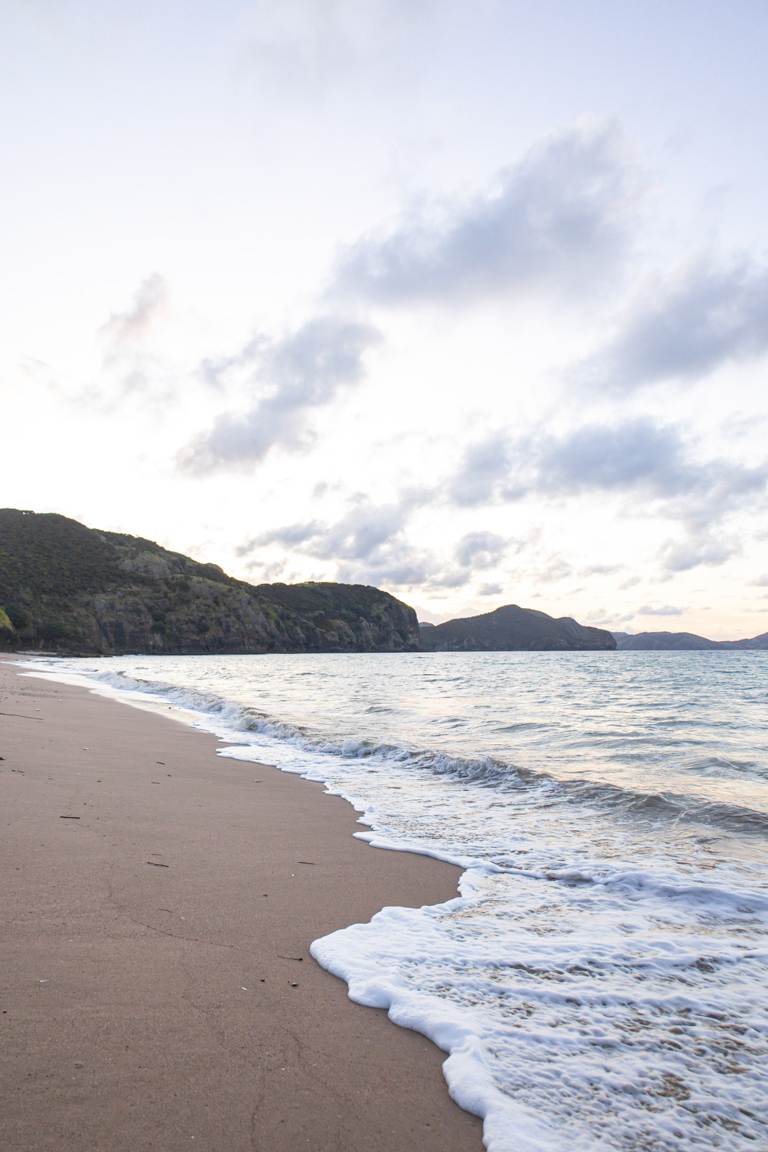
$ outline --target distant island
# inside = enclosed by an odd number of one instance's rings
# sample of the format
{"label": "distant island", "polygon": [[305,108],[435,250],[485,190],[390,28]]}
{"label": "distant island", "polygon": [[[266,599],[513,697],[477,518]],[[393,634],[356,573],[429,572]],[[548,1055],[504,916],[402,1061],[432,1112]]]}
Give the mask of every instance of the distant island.
{"label": "distant island", "polygon": [[633,634],[622,632],[613,632],[619,651],[652,651],[656,650],[683,651],[695,650],[699,651],[710,650],[768,650],[768,632],[752,638],[728,641],[716,641],[689,632],[680,632],[658,631]]}
{"label": "distant island", "polygon": [[421,625],[421,647],[433,651],[498,651],[521,650],[555,651],[568,650],[614,650],[617,645],[612,633],[598,628],[583,626],[570,617],[554,618],[543,612],[510,605],[477,616],[453,620],[437,625]]}

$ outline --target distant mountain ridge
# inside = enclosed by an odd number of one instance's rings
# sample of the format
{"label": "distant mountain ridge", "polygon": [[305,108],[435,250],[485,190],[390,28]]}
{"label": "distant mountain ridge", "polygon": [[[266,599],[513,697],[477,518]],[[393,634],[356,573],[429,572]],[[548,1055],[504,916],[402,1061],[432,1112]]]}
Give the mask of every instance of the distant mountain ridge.
{"label": "distant mountain ridge", "polygon": [[512,605],[506,605],[486,614],[448,621],[438,625],[421,625],[421,645],[423,649],[435,651],[516,651],[614,650],[617,644],[611,633],[602,629],[581,625],[570,617],[554,618],[543,612]]}
{"label": "distant mountain ridge", "polygon": [[633,634],[622,632],[613,632],[619,650],[626,651],[676,650],[768,650],[768,632],[752,638],[729,641],[715,641],[692,633],[660,631]]}
{"label": "distant mountain ridge", "polygon": [[229,576],[214,564],[203,564],[142,538],[92,529],[64,516],[0,508],[0,650],[33,649],[80,655],[298,652],[415,651],[724,650],[768,650],[768,633],[742,640],[716,641],[687,632],[615,633],[512,604],[475,616],[419,627],[414,609],[384,591],[369,586],[318,582],[253,585]]}
{"label": "distant mountain ridge", "polygon": [[64,516],[4,509],[0,511],[0,650],[43,649],[64,653],[110,655],[130,652],[166,654],[334,651],[407,651],[419,648],[419,633],[415,610],[387,593],[367,586],[324,583],[252,585],[228,576],[214,564],[202,564],[142,538],[92,529]]}

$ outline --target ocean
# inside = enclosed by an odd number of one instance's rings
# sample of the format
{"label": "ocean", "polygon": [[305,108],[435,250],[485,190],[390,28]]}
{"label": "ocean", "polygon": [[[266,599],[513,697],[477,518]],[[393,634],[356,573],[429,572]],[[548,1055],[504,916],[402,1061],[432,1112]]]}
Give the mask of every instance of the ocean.
{"label": "ocean", "polygon": [[323,782],[360,810],[361,836],[380,848],[407,849],[457,863],[464,869],[459,896],[446,904],[418,909],[385,908],[371,920],[312,942],[317,962],[347,981],[352,999],[387,1009],[394,1022],[424,1032],[449,1054],[444,1069],[450,1092],[460,1105],[484,1117],[484,1139],[489,1152],[663,1152],[685,1149],[752,1150],[768,1146],[768,653],[690,652],[356,654],[35,659],[26,668],[179,717],[222,738],[221,756],[267,763]]}

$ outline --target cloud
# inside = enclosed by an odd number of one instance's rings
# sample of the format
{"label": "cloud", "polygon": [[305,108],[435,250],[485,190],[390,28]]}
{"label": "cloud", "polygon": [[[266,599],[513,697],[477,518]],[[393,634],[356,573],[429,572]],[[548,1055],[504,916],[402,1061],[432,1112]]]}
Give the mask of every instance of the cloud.
{"label": "cloud", "polygon": [[557,583],[569,578],[573,575],[573,570],[569,563],[561,556],[554,555],[549,557],[547,561],[532,573],[533,579],[536,584]]}
{"label": "cloud", "polygon": [[160,274],[154,273],[146,278],[139,287],[129,308],[125,311],[112,313],[109,318],[99,330],[99,334],[106,345],[105,360],[108,362],[123,353],[127,348],[131,349],[145,340],[163,313],[167,304],[168,294],[166,281]]}
{"label": "cloud", "polygon": [[628,590],[636,586],[642,582],[642,578],[636,575],[628,578],[619,585],[620,590]]}
{"label": "cloud", "polygon": [[662,503],[661,512],[696,526],[709,523],[743,507],[746,500],[764,495],[768,478],[768,462],[753,467],[718,458],[699,463],[679,429],[642,417],[609,424],[586,424],[558,436],[547,433],[514,438],[497,434],[468,448],[448,487],[450,498],[457,504],[470,505],[517,500],[525,496],[565,497],[587,493],[641,493]]}
{"label": "cloud", "polygon": [[275,543],[287,547],[295,547],[313,539],[321,530],[321,526],[316,522],[308,522],[281,527],[250,539],[235,548],[235,552],[238,557],[248,556],[258,547]]}
{"label": "cloud", "polygon": [[678,572],[687,571],[699,566],[720,566],[739,553],[741,549],[736,541],[725,539],[717,539],[706,536],[699,538],[690,536],[677,541],[670,540],[662,547],[660,555],[663,565],[668,572]]}
{"label": "cloud", "polygon": [[623,565],[596,563],[582,568],[579,573],[580,576],[611,575],[623,570]]}
{"label": "cloud", "polygon": [[721,267],[699,262],[675,283],[654,290],[653,295],[635,309],[614,341],[580,366],[576,376],[586,383],[626,392],[668,380],[694,382],[726,364],[753,359],[768,353],[768,269],[745,259]]}
{"label": "cloud", "polygon": [[489,568],[495,566],[503,556],[509,546],[509,542],[499,535],[493,532],[470,532],[461,538],[455,548],[455,560],[462,567],[475,570]]}
{"label": "cloud", "polygon": [[[720,522],[764,499],[768,482],[768,461],[752,467],[726,459],[698,460],[689,442],[676,427],[660,425],[645,416],[608,424],[586,424],[558,436],[546,432],[517,437],[497,433],[468,447],[458,469],[447,485],[448,496],[455,504],[467,506],[514,501],[524,498],[563,499],[584,494],[633,497],[632,510],[637,507],[679,522],[684,536],[665,545],[660,556],[666,572],[684,571],[697,566],[721,564],[738,552],[738,545],[713,533]],[[597,565],[594,572],[610,571],[610,567]]]}
{"label": "cloud", "polygon": [[309,522],[278,527],[250,540],[237,551],[242,555],[249,554],[258,549],[275,545],[284,548],[295,549],[312,558],[337,563],[337,579],[353,583],[423,584],[429,580],[431,563],[426,553],[413,547],[405,538],[404,530],[411,512],[418,502],[418,496],[408,492],[400,501],[377,505],[364,501],[356,504],[334,523]]}
{"label": "cloud", "polygon": [[509,476],[513,467],[512,458],[512,445],[508,436],[502,433],[496,433],[465,448],[462,464],[449,485],[449,493],[454,502],[461,505],[472,506],[488,502],[500,495],[500,486]]}
{"label": "cloud", "polygon": [[459,587],[469,582],[475,572],[491,569],[511,546],[520,547],[520,542],[508,540],[494,533],[481,531],[465,534],[456,544],[452,558],[446,559],[411,543],[406,532],[412,514],[432,498],[434,493],[424,489],[408,489],[395,501],[384,504],[374,504],[366,500],[358,501],[334,523],[312,521],[277,527],[247,541],[236,550],[239,556],[249,556],[261,549],[273,546],[297,550],[312,558],[335,563],[337,579],[347,582],[399,585],[436,589]]}
{"label": "cloud", "polygon": [[253,382],[265,381],[271,390],[243,412],[221,414],[211,428],[197,437],[179,453],[178,463],[181,470],[197,475],[252,466],[262,459],[276,446],[294,450],[306,447],[311,440],[308,420],[311,413],[332,401],[339,391],[357,386],[365,376],[364,355],[380,341],[380,333],[370,325],[326,316],[313,319],[277,343],[258,338],[251,339],[241,352],[223,362],[204,361],[213,379],[235,364],[248,367]]}
{"label": "cloud", "polygon": [[574,494],[592,490],[621,492],[645,483],[666,494],[676,494],[686,486],[681,471],[682,440],[677,430],[656,425],[651,419],[641,418],[611,425],[595,424],[584,425],[558,437],[545,432],[519,437],[512,437],[497,433],[468,447],[460,466],[450,483],[450,497],[458,504],[473,505],[490,501],[511,501],[533,493],[552,495]]}
{"label": "cloud", "polygon": [[266,80],[280,88],[281,105],[288,98],[322,100],[328,93],[354,85],[359,100],[361,90],[383,84],[391,91],[392,85],[403,80],[404,70],[420,73],[420,53],[414,50],[414,39],[421,23],[434,5],[434,0],[324,0],[320,3],[316,0],[251,0],[245,18],[247,67],[258,76],[261,85]]}
{"label": "cloud", "polygon": [[679,607],[667,605],[657,606],[649,605],[645,605],[637,609],[636,615],[645,616],[678,616],[683,615],[686,609]]}
{"label": "cloud", "polygon": [[589,626],[603,628],[611,632],[622,631],[627,624],[634,619],[636,613],[612,614],[603,607],[583,613],[583,622]]}
{"label": "cloud", "polygon": [[543,440],[538,454],[539,485],[554,493],[595,490],[606,491],[628,489],[641,484],[650,485],[655,491],[670,494],[678,492],[686,483],[681,467],[681,442],[678,432],[647,419],[632,419],[623,423],[611,425],[595,424],[583,426],[558,439],[549,437]]}
{"label": "cloud", "polygon": [[599,424],[584,425],[558,437],[545,433],[514,438],[496,433],[487,439],[469,446],[460,467],[450,483],[451,498],[460,505],[473,505],[495,500],[511,501],[535,492],[551,495],[569,495],[589,491],[621,491],[644,485],[663,495],[673,495],[685,490],[691,484],[691,476],[683,465],[683,443],[676,429],[660,426],[646,417],[609,425]]}
{"label": "cloud", "polygon": [[256,333],[243,347],[230,356],[208,357],[203,359],[198,366],[198,373],[205,384],[214,389],[220,390],[228,373],[237,368],[253,369],[259,358],[267,351],[269,344],[267,337],[260,333]]}
{"label": "cloud", "polygon": [[628,247],[630,209],[634,198],[616,130],[597,131],[571,131],[555,137],[531,150],[518,164],[501,172],[492,187],[450,210],[434,211],[429,218],[405,217],[388,236],[365,236],[345,251],[337,267],[334,290],[346,295],[395,305],[420,301],[455,302],[501,293],[542,291],[581,295],[615,277]]}
{"label": "cloud", "polygon": [[142,404],[165,405],[172,399],[175,389],[166,366],[153,348],[153,339],[168,308],[169,296],[166,280],[157,272],[142,280],[127,310],[112,313],[107,321],[98,329],[97,336],[102,349],[102,370],[96,383],[90,384],[70,397],[74,402],[112,413],[126,401],[139,400]]}
{"label": "cloud", "polygon": [[367,503],[354,507],[335,523],[331,525],[314,522],[279,527],[262,534],[251,542],[247,549],[275,544],[285,547],[301,547],[320,559],[368,560],[403,529],[408,509],[397,503],[377,505]]}

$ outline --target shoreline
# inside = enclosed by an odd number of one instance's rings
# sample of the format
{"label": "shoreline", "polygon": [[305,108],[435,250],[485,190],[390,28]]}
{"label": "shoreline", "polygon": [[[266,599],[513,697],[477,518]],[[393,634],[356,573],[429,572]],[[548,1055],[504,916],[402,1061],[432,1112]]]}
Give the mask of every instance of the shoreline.
{"label": "shoreline", "polygon": [[366,921],[384,906],[433,904],[454,898],[460,869],[422,855],[377,851],[353,835],[359,829],[352,806],[309,781],[273,768],[214,755],[221,741],[193,728],[62,683],[23,676],[9,658],[0,660],[0,762],[5,832],[0,850],[5,877],[2,959],[3,1046],[0,1133],[9,1152],[209,1149],[213,1152],[352,1149],[480,1151],[481,1123],[452,1102],[440,1071],[444,1055],[425,1037],[392,1024],[383,1011],[353,1004],[343,983],[318,966],[308,953],[310,942],[350,923]]}

